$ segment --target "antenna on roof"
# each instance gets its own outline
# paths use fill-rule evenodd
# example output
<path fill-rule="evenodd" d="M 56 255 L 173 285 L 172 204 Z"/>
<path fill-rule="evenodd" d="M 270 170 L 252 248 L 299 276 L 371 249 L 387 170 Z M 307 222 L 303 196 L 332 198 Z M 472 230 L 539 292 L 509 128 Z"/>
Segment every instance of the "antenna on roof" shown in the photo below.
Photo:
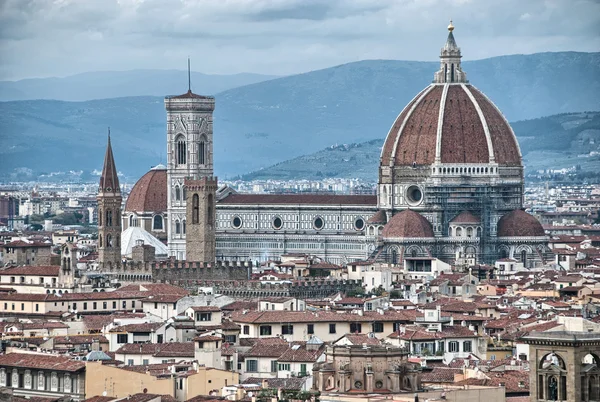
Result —
<path fill-rule="evenodd" d="M 190 58 L 188 55 L 188 92 L 191 92 L 191 79 L 190 62 Z"/>

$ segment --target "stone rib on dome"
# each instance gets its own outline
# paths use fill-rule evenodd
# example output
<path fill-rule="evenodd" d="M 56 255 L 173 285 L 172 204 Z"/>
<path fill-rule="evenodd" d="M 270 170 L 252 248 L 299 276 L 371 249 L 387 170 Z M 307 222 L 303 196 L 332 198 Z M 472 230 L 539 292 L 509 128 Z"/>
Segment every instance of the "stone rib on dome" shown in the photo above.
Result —
<path fill-rule="evenodd" d="M 382 233 L 382 238 L 433 238 L 434 235 L 432 227 L 429 221 L 425 217 L 412 210 L 408 209 L 395 214 L 385 226 Z"/>
<path fill-rule="evenodd" d="M 497 230 L 497 237 L 541 237 L 545 236 L 545 232 L 539 221 L 533 216 L 522 210 L 513 210 L 505 215 L 498 221 Z"/>
<path fill-rule="evenodd" d="M 125 212 L 152 212 L 161 213 L 167 211 L 167 173 L 166 169 L 152 169 L 138 180 L 132 189 L 127 200 L 125 208 Z"/>
<path fill-rule="evenodd" d="M 508 166 L 521 166 L 520 150 L 512 129 L 504 117 L 492 102 L 473 86 L 468 84 L 433 84 L 428 87 L 403 110 L 388 133 L 381 155 L 383 165 L 394 166 L 430 165 L 436 162 L 436 156 L 439 162 L 455 164 L 466 163 L 497 163 Z M 444 108 L 440 114 L 441 104 Z"/>

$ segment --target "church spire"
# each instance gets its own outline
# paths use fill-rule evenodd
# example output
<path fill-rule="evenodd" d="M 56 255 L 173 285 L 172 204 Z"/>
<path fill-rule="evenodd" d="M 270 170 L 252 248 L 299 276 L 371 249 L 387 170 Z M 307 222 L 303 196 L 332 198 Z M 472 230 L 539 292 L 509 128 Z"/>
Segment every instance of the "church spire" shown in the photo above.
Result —
<path fill-rule="evenodd" d="M 453 33 L 454 27 L 451 19 L 448 28 L 448 36 L 446 42 L 441 50 L 440 57 L 441 66 L 439 71 L 434 74 L 434 83 L 467 83 L 466 74 L 461 70 L 461 59 L 462 57 L 460 47 L 457 46 Z"/>
<path fill-rule="evenodd" d="M 100 180 L 99 193 L 105 193 L 103 192 L 114 193 L 120 193 L 120 188 L 117 174 L 117 170 L 115 164 L 112 149 L 110 135 L 110 127 L 108 130 L 108 141 L 104 160 L 104 164 Z"/>

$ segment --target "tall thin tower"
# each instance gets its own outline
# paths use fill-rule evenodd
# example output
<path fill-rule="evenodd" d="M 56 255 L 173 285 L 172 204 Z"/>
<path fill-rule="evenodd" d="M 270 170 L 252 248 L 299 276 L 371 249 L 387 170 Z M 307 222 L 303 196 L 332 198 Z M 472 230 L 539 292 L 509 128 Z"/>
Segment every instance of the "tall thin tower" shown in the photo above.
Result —
<path fill-rule="evenodd" d="M 191 91 L 190 69 L 188 59 L 188 90 L 184 95 L 165 97 L 165 104 L 167 115 L 167 137 L 168 229 L 168 242 L 169 254 L 179 260 L 187 260 L 186 245 L 186 234 L 192 234 L 187 240 L 191 247 L 195 248 L 193 241 L 201 241 L 195 236 L 203 232 L 202 243 L 214 248 L 214 219 L 208 218 L 213 216 L 215 209 L 216 178 L 213 177 L 213 113 L 215 105 L 214 97 L 197 95 Z M 214 252 L 205 249 L 205 252 L 193 254 L 193 261 L 214 261 Z M 197 199 L 195 214 L 187 211 L 188 200 Z M 187 194 L 186 181 L 194 187 L 193 194 Z M 204 180 L 205 185 L 193 184 L 197 180 Z M 196 225 L 190 233 L 191 225 Z"/>
<path fill-rule="evenodd" d="M 110 129 L 109 129 L 107 146 L 104 160 L 104 164 L 101 177 L 97 196 L 98 210 L 98 249 L 100 266 L 102 270 L 109 270 L 116 269 L 119 265 L 121 261 L 121 232 L 122 228 L 121 223 L 121 207 L 122 199 L 116 166 L 114 160 L 110 137 Z"/>

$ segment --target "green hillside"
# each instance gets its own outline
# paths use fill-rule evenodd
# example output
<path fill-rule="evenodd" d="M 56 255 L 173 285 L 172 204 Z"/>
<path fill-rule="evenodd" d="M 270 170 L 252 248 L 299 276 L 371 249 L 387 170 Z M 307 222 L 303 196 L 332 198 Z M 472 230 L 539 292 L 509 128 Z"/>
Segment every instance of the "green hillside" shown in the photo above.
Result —
<path fill-rule="evenodd" d="M 527 172 L 543 169 L 558 169 L 579 165 L 583 171 L 600 173 L 600 112 L 589 112 L 585 113 L 561 114 L 537 119 L 515 122 L 511 124 L 519 141 Z M 260 180 L 273 179 L 277 180 L 304 179 L 316 180 L 329 177 L 358 178 L 373 182 L 377 180 L 380 153 L 385 139 L 379 139 L 366 142 L 331 146 L 320 151 L 276 164 L 267 168 L 241 176 L 245 180 Z"/>

